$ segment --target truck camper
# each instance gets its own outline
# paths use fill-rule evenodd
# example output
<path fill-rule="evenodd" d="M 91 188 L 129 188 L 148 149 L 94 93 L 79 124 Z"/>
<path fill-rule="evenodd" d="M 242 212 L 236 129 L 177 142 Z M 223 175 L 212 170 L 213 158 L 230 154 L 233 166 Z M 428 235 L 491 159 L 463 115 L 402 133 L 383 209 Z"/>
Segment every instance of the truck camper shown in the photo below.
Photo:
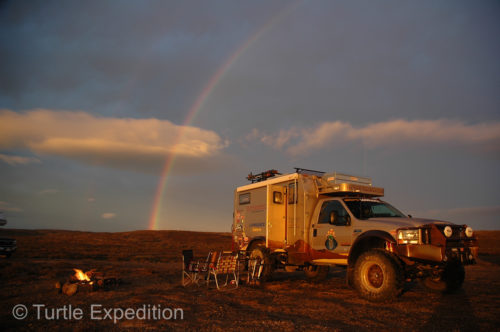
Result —
<path fill-rule="evenodd" d="M 465 275 L 464 265 L 475 264 L 478 248 L 477 241 L 471 228 L 466 225 L 458 225 L 448 222 L 413 218 L 404 214 L 390 204 L 380 199 L 384 194 L 383 188 L 373 186 L 370 178 L 334 172 L 330 173 L 298 168 L 293 173 L 281 174 L 274 169 L 255 175 L 251 173 L 247 178 L 251 183 L 237 187 L 234 194 L 234 207 L 232 231 L 234 249 L 246 251 L 249 257 L 261 260 L 263 265 L 262 278 L 269 279 L 274 270 L 282 268 L 288 271 L 302 270 L 308 278 L 317 281 L 326 279 L 330 266 L 342 266 L 346 268 L 347 283 L 355 288 L 363 298 L 373 301 L 383 301 L 390 300 L 400 295 L 405 281 L 419 279 L 427 289 L 439 292 L 449 292 L 461 288 Z"/>

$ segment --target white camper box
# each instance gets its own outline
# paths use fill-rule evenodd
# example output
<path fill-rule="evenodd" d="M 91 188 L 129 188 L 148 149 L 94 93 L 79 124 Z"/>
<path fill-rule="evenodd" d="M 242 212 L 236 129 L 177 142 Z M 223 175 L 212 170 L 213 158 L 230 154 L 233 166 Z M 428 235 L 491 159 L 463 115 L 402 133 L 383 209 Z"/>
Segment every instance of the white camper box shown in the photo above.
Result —
<path fill-rule="evenodd" d="M 272 250 L 285 249 L 290 246 L 308 242 L 312 216 L 320 195 L 338 195 L 355 194 L 369 196 L 383 196 L 383 188 L 372 187 L 371 178 L 358 177 L 337 173 L 322 174 L 324 173 L 297 171 L 299 172 L 274 177 L 258 182 L 238 187 L 235 191 L 234 201 L 233 240 L 240 249 L 247 249 L 250 240 L 265 240 L 266 247 Z"/>

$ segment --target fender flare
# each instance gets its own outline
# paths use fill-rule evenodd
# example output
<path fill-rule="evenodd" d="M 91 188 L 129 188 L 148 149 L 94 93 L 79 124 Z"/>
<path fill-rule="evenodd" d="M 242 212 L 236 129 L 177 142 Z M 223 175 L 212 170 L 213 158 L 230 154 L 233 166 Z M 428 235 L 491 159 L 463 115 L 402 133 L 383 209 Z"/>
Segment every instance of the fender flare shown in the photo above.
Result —
<path fill-rule="evenodd" d="M 375 239 L 381 239 L 388 242 L 395 243 L 396 243 L 396 239 L 386 231 L 376 230 L 370 230 L 359 235 L 353 243 L 349 252 L 349 260 L 348 258 L 349 263 L 351 263 L 353 258 L 354 258 L 353 254 L 355 253 L 358 248 L 359 243 L 363 242 L 370 238 Z"/>
<path fill-rule="evenodd" d="M 246 246 L 245 250 L 247 250 L 256 242 L 263 242 L 265 246 L 266 238 L 263 236 L 258 236 L 253 238 L 252 238 L 248 245 Z"/>
<path fill-rule="evenodd" d="M 396 240 L 391 234 L 386 231 L 376 230 L 371 230 L 365 232 L 358 236 L 352 246 L 354 247 L 358 241 L 359 241 L 364 238 L 369 237 L 377 237 L 382 238 L 387 241 L 394 242 L 395 244 Z"/>

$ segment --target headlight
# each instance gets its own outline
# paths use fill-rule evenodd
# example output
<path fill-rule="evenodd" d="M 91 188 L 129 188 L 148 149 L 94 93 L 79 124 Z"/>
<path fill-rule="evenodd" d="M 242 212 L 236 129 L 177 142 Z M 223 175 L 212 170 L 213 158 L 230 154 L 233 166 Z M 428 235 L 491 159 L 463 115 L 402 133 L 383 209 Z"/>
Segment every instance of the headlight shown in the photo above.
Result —
<path fill-rule="evenodd" d="M 467 227 L 465 231 L 466 236 L 468 237 L 472 237 L 473 235 L 473 231 L 471 227 Z"/>
<path fill-rule="evenodd" d="M 446 226 L 444 229 L 444 235 L 447 237 L 451 237 L 453 232 L 451 227 L 450 226 Z"/>
<path fill-rule="evenodd" d="M 398 244 L 418 244 L 419 242 L 420 234 L 420 230 L 418 229 L 409 229 L 407 230 L 399 230 L 397 236 Z"/>

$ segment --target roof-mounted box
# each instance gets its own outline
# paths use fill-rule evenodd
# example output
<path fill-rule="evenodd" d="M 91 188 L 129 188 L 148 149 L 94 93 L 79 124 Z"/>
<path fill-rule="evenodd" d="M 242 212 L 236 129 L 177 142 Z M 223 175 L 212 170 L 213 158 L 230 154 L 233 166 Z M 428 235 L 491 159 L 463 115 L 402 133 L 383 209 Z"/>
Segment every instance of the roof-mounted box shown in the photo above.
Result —
<path fill-rule="evenodd" d="M 323 179 L 330 184 L 334 184 L 347 183 L 363 185 L 371 186 L 372 182 L 371 178 L 365 177 L 361 177 L 334 172 L 332 173 L 328 173 L 322 176 Z"/>
<path fill-rule="evenodd" d="M 317 188 L 319 194 L 329 194 L 362 195 L 376 197 L 384 196 L 384 188 L 373 187 L 371 178 L 349 175 L 335 172 L 326 174 L 320 178 L 317 179 Z"/>

